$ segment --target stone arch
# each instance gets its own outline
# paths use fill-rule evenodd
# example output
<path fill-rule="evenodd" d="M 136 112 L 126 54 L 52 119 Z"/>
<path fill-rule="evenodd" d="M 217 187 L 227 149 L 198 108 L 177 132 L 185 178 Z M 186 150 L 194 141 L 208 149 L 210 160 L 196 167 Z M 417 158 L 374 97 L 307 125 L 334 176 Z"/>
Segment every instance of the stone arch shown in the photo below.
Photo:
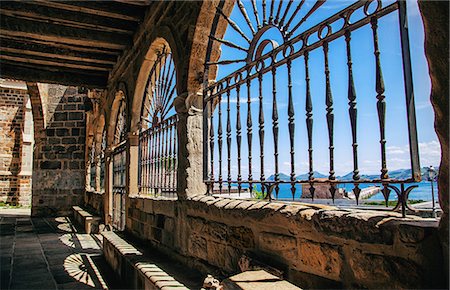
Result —
<path fill-rule="evenodd" d="M 117 120 L 117 117 L 121 108 L 121 105 L 125 105 L 126 123 L 128 127 L 129 113 L 129 101 L 127 97 L 128 95 L 126 84 L 120 81 L 115 91 L 113 100 L 109 116 L 109 121 L 107 131 L 107 147 L 111 147 L 114 143 L 114 138 Z"/>
<path fill-rule="evenodd" d="M 235 1 L 224 1 L 214 0 L 212 1 L 204 1 L 201 7 L 195 28 L 191 52 L 189 59 L 189 66 L 187 80 L 187 90 L 191 93 L 186 102 L 187 108 L 194 106 L 200 110 L 202 107 L 202 100 L 196 96 L 201 95 L 204 84 L 206 84 L 216 78 L 217 71 L 217 67 L 213 67 L 205 74 L 204 64 L 209 61 L 213 62 L 218 60 L 220 58 L 221 50 L 219 43 L 210 43 L 209 36 L 214 29 L 215 33 L 215 36 L 219 38 L 223 37 L 227 28 L 227 21 L 222 17 L 219 19 L 217 27 L 212 27 L 217 13 L 212 13 L 212 11 L 216 11 L 216 6 L 220 6 L 225 15 L 230 15 L 233 9 Z"/>
<path fill-rule="evenodd" d="M 32 107 L 33 122 L 34 130 L 34 138 L 36 143 L 40 142 L 41 138 L 45 137 L 44 131 L 45 129 L 45 118 L 44 114 L 45 114 L 42 103 L 41 94 L 40 96 L 39 89 L 37 83 L 33 82 L 27 82 L 26 84 L 27 86 L 29 97 Z"/>
<path fill-rule="evenodd" d="M 131 117 L 130 132 L 137 132 L 140 128 L 142 105 L 143 98 L 148 78 L 157 59 L 157 54 L 162 51 L 163 47 L 168 47 L 172 54 L 175 67 L 176 77 L 176 86 L 177 92 L 180 92 L 180 81 L 178 76 L 180 75 L 179 54 L 176 47 L 174 38 L 168 27 L 164 26 L 156 36 L 151 43 L 140 66 L 139 72 L 135 84 L 134 92 L 131 109 Z"/>

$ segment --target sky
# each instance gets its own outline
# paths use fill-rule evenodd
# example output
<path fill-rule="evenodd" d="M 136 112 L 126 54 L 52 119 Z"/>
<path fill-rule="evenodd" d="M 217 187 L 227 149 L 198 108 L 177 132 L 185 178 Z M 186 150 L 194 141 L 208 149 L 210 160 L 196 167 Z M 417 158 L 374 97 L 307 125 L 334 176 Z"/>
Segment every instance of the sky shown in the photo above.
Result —
<path fill-rule="evenodd" d="M 386 134 L 387 166 L 389 170 L 404 169 L 410 168 L 409 147 L 398 16 L 399 12 L 395 11 L 380 19 L 378 29 L 381 64 L 385 84 L 386 108 Z M 359 170 L 361 174 L 379 174 L 381 166 L 380 137 L 376 105 L 374 44 L 370 25 L 366 25 L 352 32 L 351 48 L 358 114 L 357 119 L 357 127 Z M 408 0 L 408 18 L 420 158 L 421 166 L 438 165 L 440 160 L 440 147 L 433 127 L 434 117 L 429 97 L 431 85 L 423 47 L 424 35 L 422 21 L 415 0 Z M 353 170 L 352 140 L 347 98 L 348 76 L 345 38 L 341 37 L 329 43 L 329 66 L 335 119 L 334 126 L 335 167 L 336 175 L 344 175 Z M 309 68 L 313 110 L 313 148 L 314 170 L 327 174 L 329 170 L 328 130 L 326 120 L 324 54 L 321 47 L 310 52 Z M 295 175 L 303 174 L 308 171 L 308 150 L 305 118 L 305 74 L 303 55 L 292 62 L 293 93 L 295 113 Z M 277 93 L 276 97 L 279 119 L 279 172 L 290 174 L 289 138 L 287 115 L 288 94 L 286 64 L 276 70 Z M 265 124 L 264 173 L 266 178 L 274 173 L 274 152 L 272 128 L 272 76 L 270 72 L 263 75 L 263 97 Z M 259 178 L 261 173 L 260 168 L 258 126 L 258 82 L 255 78 L 251 84 L 253 132 L 252 146 L 253 156 L 252 170 L 254 178 Z M 329 0 L 312 15 L 293 35 L 298 34 L 348 6 L 355 1 Z M 246 130 L 247 110 L 247 86 L 241 86 L 240 105 L 242 132 L 241 157 L 242 161 L 241 172 L 245 179 L 248 174 L 248 156 Z M 232 129 L 231 168 L 232 179 L 236 179 L 237 171 L 236 118 L 236 90 L 230 92 L 230 123 Z M 226 94 L 221 102 L 223 134 L 222 164 L 223 178 L 227 177 L 227 148 L 226 144 L 227 106 Z M 247 53 L 222 45 L 221 60 L 245 58 Z M 247 36 L 252 34 L 236 5 L 230 17 Z M 224 39 L 246 48 L 248 44 L 236 31 L 228 27 Z M 258 44 L 264 39 L 274 40 L 281 45 L 284 40 L 276 27 L 265 32 Z M 217 79 L 224 77 L 245 64 L 220 65 Z M 217 179 L 218 167 L 217 127 L 218 115 L 218 107 L 214 114 L 215 140 L 215 173 Z M 300 19 L 316 1 L 307 0 L 295 19 Z M 255 28 L 256 22 L 252 10 L 250 1 L 242 1 Z M 353 23 L 361 18 L 363 14 L 355 12 L 351 19 Z M 262 2 L 257 1 L 259 17 L 262 18 Z M 290 17 L 294 8 L 300 1 L 294 1 L 286 19 Z M 267 0 L 267 12 L 272 3 Z M 332 29 L 339 27 L 339 23 L 334 23 Z M 394 1 L 382 1 L 387 5 Z M 270 51 L 269 45 L 263 52 Z M 275 0 L 275 8 L 280 3 Z M 283 1 L 284 8 L 288 1 Z"/>

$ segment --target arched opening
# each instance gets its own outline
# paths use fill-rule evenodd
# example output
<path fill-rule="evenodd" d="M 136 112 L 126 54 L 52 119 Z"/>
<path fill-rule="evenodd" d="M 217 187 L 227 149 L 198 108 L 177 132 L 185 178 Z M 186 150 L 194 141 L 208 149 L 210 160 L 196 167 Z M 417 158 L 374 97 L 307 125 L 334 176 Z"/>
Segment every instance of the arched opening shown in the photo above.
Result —
<path fill-rule="evenodd" d="M 27 93 L 27 87 L 25 83 L 19 81 L 0 79 L 0 113 L 2 120 L 0 127 L 0 134 L 2 137 L 0 143 L 1 150 L 0 165 L 0 202 L 1 206 L 27 207 L 31 206 L 32 192 L 33 150 L 34 144 L 34 125 L 32 109 L 30 97 Z"/>
<path fill-rule="evenodd" d="M 112 167 L 112 187 L 110 204 L 112 205 L 112 226 L 118 230 L 123 230 L 125 227 L 125 211 L 126 189 L 126 169 L 127 159 L 126 155 L 127 129 L 127 105 L 126 94 L 124 90 L 120 90 L 116 93 L 113 105 L 111 117 L 114 121 L 110 123 L 109 139 L 110 143 Z"/>
<path fill-rule="evenodd" d="M 176 180 L 177 172 L 177 124 L 178 120 L 173 103 L 177 93 L 176 87 L 177 81 L 175 65 L 170 48 L 166 42 L 162 40 L 157 40 L 156 44 L 151 46 L 155 49 L 156 58 L 146 80 L 143 96 L 140 99 L 142 100 L 140 116 L 139 145 L 139 163 L 138 167 L 139 175 L 138 181 L 140 194 L 169 197 L 172 198 L 176 197 L 176 192 L 177 184 Z"/>
<path fill-rule="evenodd" d="M 403 215 L 408 207 L 406 196 L 413 197 L 416 185 L 429 189 L 429 184 L 418 183 L 425 173 L 419 162 L 419 147 L 424 147 L 418 138 L 417 130 L 427 133 L 427 129 L 417 128 L 415 102 L 420 94 L 422 100 L 426 100 L 430 85 L 426 70 L 422 62 L 412 71 L 408 28 L 417 24 L 406 25 L 407 8 L 405 2 L 387 3 L 373 1 L 332 5 L 323 1 L 291 3 L 272 2 L 270 8 L 261 3 L 237 1 L 233 10 L 224 11 L 224 2 L 217 4 L 216 14 L 212 25 L 206 58 L 205 80 L 211 81 L 204 91 L 204 139 L 208 143 L 204 148 L 206 172 L 205 180 L 209 186 L 209 193 L 223 193 L 272 199 L 300 199 L 309 197 L 310 201 L 332 203 L 337 199 L 352 201 L 355 205 L 373 195 L 378 197 L 381 205 L 393 205 L 394 209 L 402 209 Z M 416 72 L 420 82 L 416 87 L 411 80 Z M 221 53 L 218 58 L 215 47 L 220 46 Z M 376 128 L 375 133 L 364 128 Z M 218 81 L 211 82 L 217 73 Z M 377 190 L 377 194 L 370 193 L 371 189 Z M 425 199 L 431 199 L 431 192 Z"/>

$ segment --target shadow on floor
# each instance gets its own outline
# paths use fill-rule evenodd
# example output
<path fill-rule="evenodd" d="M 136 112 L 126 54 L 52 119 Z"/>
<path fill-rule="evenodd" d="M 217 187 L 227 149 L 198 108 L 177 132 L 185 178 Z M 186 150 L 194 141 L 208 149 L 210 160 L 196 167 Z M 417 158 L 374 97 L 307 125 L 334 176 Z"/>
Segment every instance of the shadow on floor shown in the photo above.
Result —
<path fill-rule="evenodd" d="M 103 258 L 102 251 L 101 238 L 82 233 L 73 225 L 70 217 L 42 218 L 30 218 L 30 210 L 16 209 L 0 209 L 0 237 L 1 289 L 119 289 L 123 288 Z"/>

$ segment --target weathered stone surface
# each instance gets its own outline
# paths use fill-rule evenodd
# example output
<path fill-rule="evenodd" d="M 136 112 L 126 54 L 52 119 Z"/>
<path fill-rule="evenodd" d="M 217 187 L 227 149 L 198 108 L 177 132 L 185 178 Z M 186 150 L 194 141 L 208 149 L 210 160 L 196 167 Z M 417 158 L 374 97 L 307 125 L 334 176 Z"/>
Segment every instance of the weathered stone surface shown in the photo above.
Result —
<path fill-rule="evenodd" d="M 343 260 L 340 247 L 338 246 L 325 243 L 320 243 L 307 240 L 298 240 L 298 264 L 294 261 L 297 265 L 293 267 L 304 271 L 306 268 L 311 273 L 335 280 L 339 280 L 340 278 L 343 265 Z"/>
<path fill-rule="evenodd" d="M 420 283 L 422 272 L 419 266 L 414 263 L 403 258 L 377 255 L 364 253 L 360 250 L 355 249 L 348 258 L 351 269 L 355 278 L 355 285 L 367 285 L 374 288 L 398 288 L 403 286 L 409 288 L 416 288 Z M 397 273 L 393 277 L 391 273 Z"/>
<path fill-rule="evenodd" d="M 377 224 L 389 215 L 377 212 L 365 211 L 350 213 L 346 211 L 320 211 L 316 216 L 315 214 L 313 220 L 315 228 L 323 232 L 328 235 L 332 235 L 337 237 L 341 237 L 345 239 L 353 239 L 360 242 L 371 243 L 380 243 L 393 244 L 393 237 L 391 232 L 386 230 L 382 227 L 378 227 Z"/>
<path fill-rule="evenodd" d="M 199 258 L 205 260 L 207 260 L 208 249 L 207 248 L 207 243 L 206 239 L 196 234 L 189 236 L 188 245 L 188 253 L 194 257 Z"/>
<path fill-rule="evenodd" d="M 259 235 L 259 248 L 267 252 L 272 254 L 274 252 L 283 258 L 288 261 L 293 261 L 297 260 L 297 241 L 295 237 L 272 233 L 270 232 L 261 232 Z"/>

